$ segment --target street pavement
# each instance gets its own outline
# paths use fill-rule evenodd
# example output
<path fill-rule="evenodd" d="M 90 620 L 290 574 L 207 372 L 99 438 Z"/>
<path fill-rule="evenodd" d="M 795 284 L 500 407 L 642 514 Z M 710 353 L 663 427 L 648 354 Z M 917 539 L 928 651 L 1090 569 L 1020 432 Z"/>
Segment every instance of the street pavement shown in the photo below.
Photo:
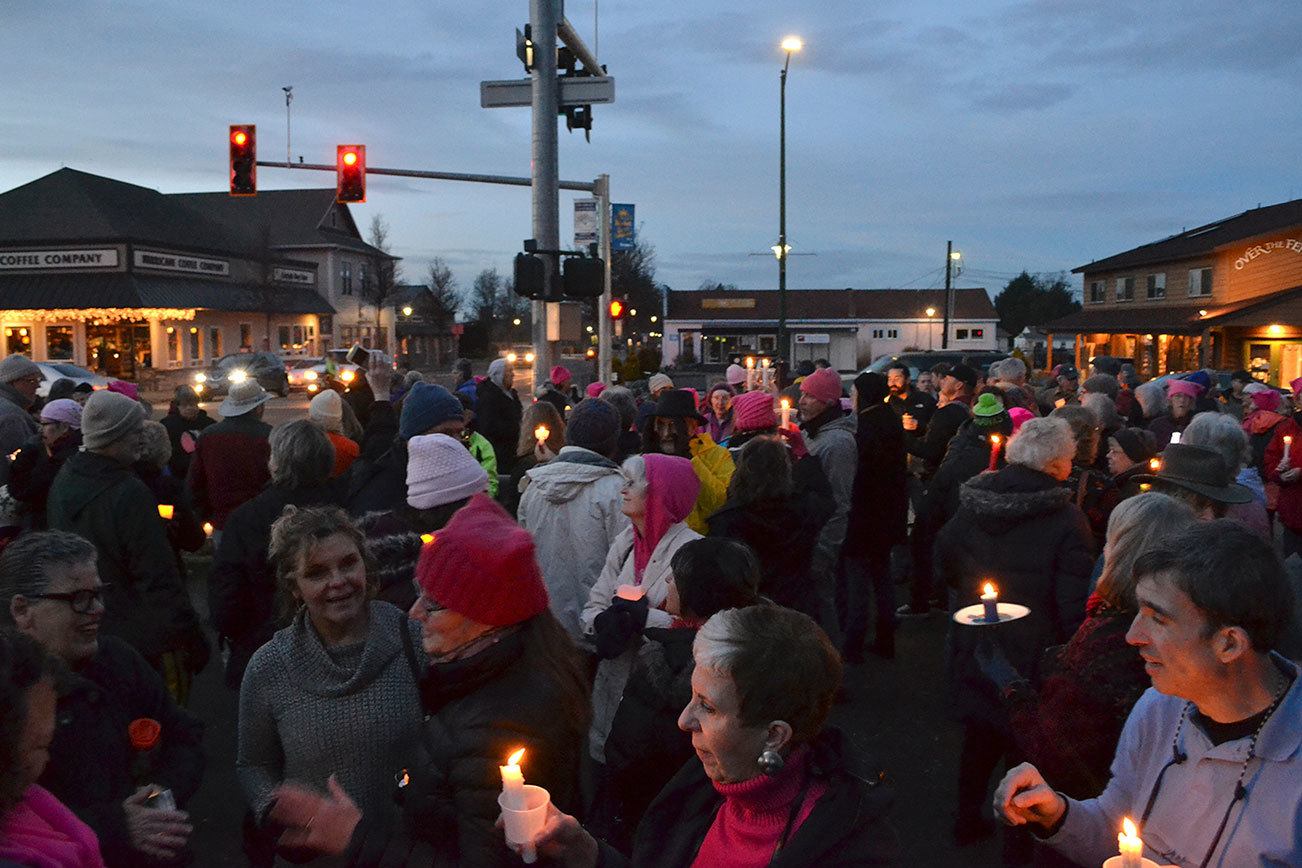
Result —
<path fill-rule="evenodd" d="M 1000 864 L 998 838 L 959 850 L 950 839 L 956 785 L 959 727 L 947 717 L 943 662 L 946 616 L 936 613 L 927 618 L 907 621 L 897 631 L 897 658 L 891 662 L 872 657 L 863 665 L 847 667 L 844 699 L 833 710 L 833 721 L 847 731 L 856 743 L 886 769 L 896 795 L 892 820 L 903 846 L 904 866 L 991 866 Z M 193 844 L 198 866 L 238 866 L 246 864 L 240 846 L 244 805 L 234 770 L 237 720 L 237 694 L 223 685 L 218 655 L 195 681 L 190 709 L 207 723 L 205 740 L 208 762 L 203 785 L 189 807 L 194 825 Z M 192 598 L 201 613 L 206 613 L 207 551 L 188 558 Z"/>

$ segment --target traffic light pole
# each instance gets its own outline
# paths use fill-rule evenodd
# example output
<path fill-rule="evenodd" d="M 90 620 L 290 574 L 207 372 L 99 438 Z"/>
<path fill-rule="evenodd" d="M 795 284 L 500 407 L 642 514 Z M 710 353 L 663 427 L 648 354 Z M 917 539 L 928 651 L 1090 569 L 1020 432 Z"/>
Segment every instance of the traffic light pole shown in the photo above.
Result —
<path fill-rule="evenodd" d="M 611 210 L 609 176 L 605 174 L 598 177 L 593 191 L 598 215 L 599 256 L 604 262 L 604 290 L 598 305 L 598 361 L 596 373 L 597 380 L 609 384 L 611 380 L 613 348 L 612 323 L 610 317 L 610 303 L 612 299 L 610 218 Z"/>
<path fill-rule="evenodd" d="M 945 283 L 942 349 L 948 349 L 949 343 L 950 324 L 954 313 L 952 283 L 953 241 L 947 241 L 947 250 L 945 264 Z"/>
<path fill-rule="evenodd" d="M 530 0 L 530 21 L 535 47 L 533 54 L 531 163 L 532 169 L 532 235 L 540 248 L 550 250 L 559 249 L 558 116 L 560 97 L 560 85 L 557 75 L 556 43 L 559 20 L 558 0 Z M 532 341 L 535 355 L 534 372 L 535 387 L 540 381 L 539 372 L 549 372 L 554 362 L 557 347 L 547 340 L 549 306 L 556 303 L 535 301 L 532 306 Z M 559 259 L 549 256 L 544 259 L 546 298 L 558 298 Z"/>

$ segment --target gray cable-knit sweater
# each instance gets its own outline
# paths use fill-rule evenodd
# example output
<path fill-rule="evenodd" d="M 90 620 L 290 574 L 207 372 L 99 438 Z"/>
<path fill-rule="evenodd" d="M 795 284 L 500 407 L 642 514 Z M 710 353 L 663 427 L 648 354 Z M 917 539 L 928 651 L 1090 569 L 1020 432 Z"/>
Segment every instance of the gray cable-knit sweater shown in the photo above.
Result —
<path fill-rule="evenodd" d="M 394 776 L 416 742 L 423 715 L 418 688 L 402 647 L 400 629 L 411 629 L 420 672 L 427 664 L 420 643 L 420 628 L 395 606 L 379 601 L 369 603 L 371 624 L 365 643 L 327 650 L 303 610 L 254 654 L 243 679 L 240 694 L 237 771 L 247 802 L 260 822 L 269 805 L 273 788 L 289 779 L 324 791 L 331 773 L 364 813 L 377 816 L 393 809 Z"/>

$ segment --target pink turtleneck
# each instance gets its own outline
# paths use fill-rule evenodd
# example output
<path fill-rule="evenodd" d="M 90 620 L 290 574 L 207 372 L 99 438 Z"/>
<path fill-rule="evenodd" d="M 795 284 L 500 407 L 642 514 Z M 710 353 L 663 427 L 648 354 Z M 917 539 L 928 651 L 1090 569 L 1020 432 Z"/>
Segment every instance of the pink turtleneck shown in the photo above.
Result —
<path fill-rule="evenodd" d="M 800 793 L 809 760 L 809 748 L 801 747 L 789 757 L 783 770 L 775 777 L 760 775 L 741 783 L 713 784 L 724 800 L 693 862 L 693 866 L 726 866 L 732 868 L 762 868 L 771 862 L 789 817 L 792 804 Z M 787 839 L 788 844 L 827 789 L 825 782 L 812 779 Z"/>

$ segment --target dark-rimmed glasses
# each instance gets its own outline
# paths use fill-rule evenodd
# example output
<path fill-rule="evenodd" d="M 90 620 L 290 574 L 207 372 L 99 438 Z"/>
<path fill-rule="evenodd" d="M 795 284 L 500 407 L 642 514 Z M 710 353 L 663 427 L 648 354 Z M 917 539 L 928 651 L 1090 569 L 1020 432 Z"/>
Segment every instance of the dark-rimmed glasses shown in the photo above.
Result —
<path fill-rule="evenodd" d="M 104 591 L 111 586 L 106 583 L 91 589 L 81 589 L 70 592 L 57 592 L 34 594 L 23 594 L 28 599 L 57 600 L 67 603 L 76 614 L 90 614 L 97 603 L 102 604 Z"/>

